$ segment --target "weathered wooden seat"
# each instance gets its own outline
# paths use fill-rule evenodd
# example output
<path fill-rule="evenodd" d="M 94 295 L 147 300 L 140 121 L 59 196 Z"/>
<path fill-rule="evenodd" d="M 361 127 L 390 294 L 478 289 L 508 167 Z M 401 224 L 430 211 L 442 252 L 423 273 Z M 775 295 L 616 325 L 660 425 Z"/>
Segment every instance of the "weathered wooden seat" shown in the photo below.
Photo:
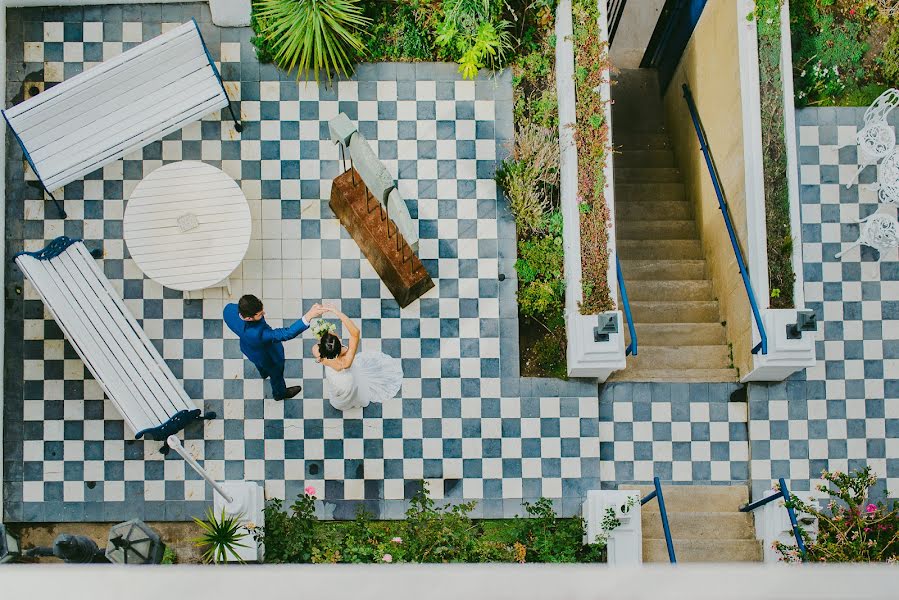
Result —
<path fill-rule="evenodd" d="M 145 437 L 160 441 L 178 432 L 193 420 L 216 417 L 213 413 L 202 414 L 129 311 L 82 242 L 60 236 L 39 252 L 24 252 L 16 255 L 15 262 L 33 285 L 68 340 L 138 438 Z"/>
<path fill-rule="evenodd" d="M 53 191 L 212 112 L 227 106 L 239 132 L 241 127 L 234 114 L 220 75 L 203 41 L 196 22 L 191 21 L 139 45 L 114 58 L 69 79 L 15 106 L 1 112 L 22 147 L 26 159 L 42 185 L 65 218 L 65 212 L 53 196 Z"/>

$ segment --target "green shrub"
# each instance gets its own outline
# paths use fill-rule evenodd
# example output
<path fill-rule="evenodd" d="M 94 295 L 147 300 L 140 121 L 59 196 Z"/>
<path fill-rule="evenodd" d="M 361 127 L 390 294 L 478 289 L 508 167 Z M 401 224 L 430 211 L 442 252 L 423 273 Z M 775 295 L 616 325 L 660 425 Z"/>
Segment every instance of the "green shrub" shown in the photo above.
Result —
<path fill-rule="evenodd" d="M 266 563 L 304 563 L 312 561 L 314 549 L 318 541 L 316 533 L 317 520 L 314 509 L 314 496 L 305 493 L 297 499 L 290 508 L 290 513 L 283 511 L 282 499 L 273 499 L 267 503 L 264 510 L 265 526 L 256 536 L 257 541 L 264 543 Z"/>
<path fill-rule="evenodd" d="M 818 533 L 813 539 L 805 530 L 800 530 L 807 550 L 803 558 L 796 546 L 778 542 L 774 545 L 787 562 L 796 562 L 804 559 L 811 562 L 894 562 L 899 560 L 899 503 L 894 502 L 890 508 L 883 502 L 872 503 L 868 499 L 869 490 L 878 482 L 869 466 L 851 473 L 823 472 L 821 477 L 832 485 L 819 485 L 818 490 L 828 494 L 830 500 L 825 510 L 806 503 L 793 496 L 788 505 L 801 512 L 818 518 Z"/>
<path fill-rule="evenodd" d="M 514 537 L 525 549 L 523 562 L 550 563 L 605 562 L 605 543 L 583 544 L 583 537 L 586 531 L 586 523 L 582 518 L 560 519 L 556 515 L 551 501 L 545 497 L 532 504 L 524 501 L 523 505 L 528 515 L 528 518 L 515 518 Z"/>
<path fill-rule="evenodd" d="M 518 246 L 518 259 L 515 264 L 520 284 L 518 295 L 519 311 L 525 316 L 535 319 L 551 332 L 564 326 L 564 302 L 565 284 L 563 276 L 564 253 L 561 234 L 561 214 L 555 212 L 546 222 L 547 231 L 545 235 L 520 240 Z"/>
<path fill-rule="evenodd" d="M 887 85 L 899 86 L 899 27 L 895 27 L 892 31 L 884 47 L 881 58 L 882 64 L 882 69 L 887 81 Z"/>
<path fill-rule="evenodd" d="M 369 24 L 370 20 L 363 15 L 359 0 L 256 0 L 255 5 L 256 20 L 263 42 L 257 44 L 257 49 L 268 44 L 266 50 L 280 67 L 287 71 L 298 68 L 298 78 L 312 73 L 317 82 L 323 70 L 329 81 L 338 74 L 345 75 L 352 70 L 352 64 L 356 57 L 364 54 L 365 48 L 358 36 L 359 31 Z"/>
<path fill-rule="evenodd" d="M 368 59 L 374 62 L 383 61 L 435 60 L 433 44 L 434 29 L 439 18 L 439 6 L 427 0 L 406 0 L 396 3 L 374 3 L 367 5 L 367 13 L 372 19 L 370 34 L 365 36 Z"/>
<path fill-rule="evenodd" d="M 421 481 L 421 487 L 412 499 L 404 521 L 373 521 L 370 516 L 361 511 L 351 523 L 317 521 L 313 510 L 314 496 L 304 495 L 295 502 L 290 514 L 282 513 L 282 500 L 270 500 L 265 508 L 266 526 L 257 532 L 256 539 L 266 547 L 266 561 L 274 563 L 388 563 L 405 562 L 428 563 L 463 562 L 594 562 L 602 558 L 603 544 L 582 546 L 583 520 L 557 518 L 548 499 L 532 505 L 525 505 L 530 518 L 500 521 L 475 521 L 470 517 L 476 502 L 439 506 L 430 496 L 427 484 Z"/>
<path fill-rule="evenodd" d="M 226 562 L 230 557 L 242 562 L 237 552 L 237 548 L 248 546 L 240 540 L 248 536 L 236 517 L 228 516 L 222 508 L 221 516 L 216 516 L 212 508 L 208 508 L 205 521 L 194 517 L 194 521 L 200 526 L 202 531 L 201 535 L 193 540 L 195 546 L 203 549 L 202 560 L 207 563 L 219 563 Z"/>
<path fill-rule="evenodd" d="M 509 31 L 510 23 L 500 18 L 503 4 L 497 0 L 442 0 L 443 20 L 437 25 L 435 43 L 446 57 L 459 63 L 459 70 L 464 78 L 471 79 L 475 78 L 479 69 L 485 67 L 496 69 L 505 63 L 507 53 L 512 51 L 512 38 Z"/>

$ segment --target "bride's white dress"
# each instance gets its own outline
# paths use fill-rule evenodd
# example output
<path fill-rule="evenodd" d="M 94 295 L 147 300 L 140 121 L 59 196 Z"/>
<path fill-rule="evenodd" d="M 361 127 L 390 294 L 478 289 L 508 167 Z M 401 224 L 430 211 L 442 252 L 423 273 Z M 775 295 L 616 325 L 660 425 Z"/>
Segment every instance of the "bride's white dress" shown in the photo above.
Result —
<path fill-rule="evenodd" d="M 338 372 L 328 366 L 325 367 L 326 379 L 329 385 L 328 396 L 332 406 L 341 411 L 368 406 L 372 402 L 382 402 L 395 396 L 402 386 L 403 374 L 400 360 L 379 352 L 360 352 L 356 356 L 350 368 Z"/>

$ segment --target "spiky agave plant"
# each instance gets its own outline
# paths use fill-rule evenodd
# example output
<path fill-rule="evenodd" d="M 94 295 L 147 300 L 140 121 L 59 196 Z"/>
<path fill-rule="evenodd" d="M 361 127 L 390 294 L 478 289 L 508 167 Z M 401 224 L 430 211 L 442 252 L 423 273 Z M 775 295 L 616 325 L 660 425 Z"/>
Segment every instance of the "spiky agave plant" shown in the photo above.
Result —
<path fill-rule="evenodd" d="M 212 509 L 208 507 L 205 521 L 194 517 L 194 521 L 201 527 L 203 534 L 193 540 L 194 545 L 203 549 L 202 559 L 207 563 L 213 562 L 217 564 L 226 561 L 229 555 L 234 557 L 238 562 L 243 562 L 242 558 L 237 554 L 236 548 L 249 546 L 239 542 L 248 534 L 240 531 L 242 526 L 239 521 L 239 517 L 227 515 L 223 509 L 220 517 L 216 516 Z"/>
<path fill-rule="evenodd" d="M 260 34 L 271 43 L 275 62 L 286 71 L 298 67 L 298 78 L 312 70 L 315 80 L 319 81 L 319 73 L 323 70 L 329 81 L 337 74 L 346 75 L 350 69 L 353 57 L 365 53 L 365 47 L 358 37 L 358 31 L 370 23 L 370 19 L 364 16 L 359 0 L 254 0 L 255 15 L 260 26 Z"/>

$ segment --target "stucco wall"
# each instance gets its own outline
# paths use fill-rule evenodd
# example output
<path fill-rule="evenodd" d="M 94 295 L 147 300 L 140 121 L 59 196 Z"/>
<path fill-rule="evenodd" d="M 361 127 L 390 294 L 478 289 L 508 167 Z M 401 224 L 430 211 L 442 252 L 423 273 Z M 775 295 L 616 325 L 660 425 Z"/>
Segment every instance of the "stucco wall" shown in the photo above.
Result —
<path fill-rule="evenodd" d="M 707 3 L 664 98 L 667 124 L 679 165 L 684 176 L 687 197 L 692 199 L 703 248 L 720 307 L 722 320 L 726 322 L 728 342 L 733 345 L 734 364 L 743 376 L 751 370 L 752 327 L 750 306 L 715 193 L 682 92 L 682 84 L 686 82 L 690 87 L 709 140 L 709 145 L 722 180 L 723 189 L 738 237 L 745 253 L 747 241 L 743 128 L 741 118 L 740 64 L 738 38 L 739 19 L 736 1 L 716 1 Z"/>

